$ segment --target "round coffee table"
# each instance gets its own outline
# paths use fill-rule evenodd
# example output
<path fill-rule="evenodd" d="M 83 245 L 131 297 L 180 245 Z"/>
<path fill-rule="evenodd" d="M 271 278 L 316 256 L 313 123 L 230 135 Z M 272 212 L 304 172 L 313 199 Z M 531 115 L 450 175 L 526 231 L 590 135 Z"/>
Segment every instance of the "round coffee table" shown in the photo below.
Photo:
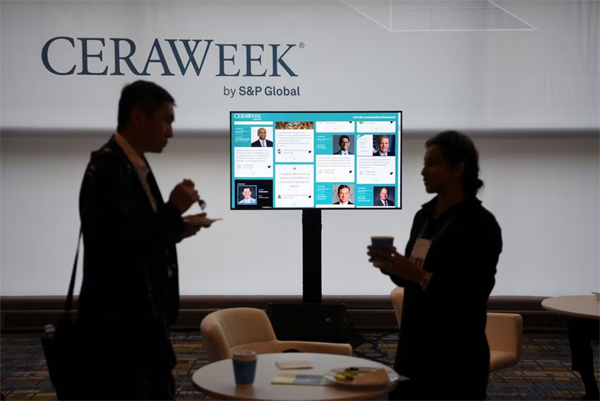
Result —
<path fill-rule="evenodd" d="M 566 315 L 570 317 L 568 334 L 573 363 L 572 370 L 578 370 L 586 390 L 586 399 L 598 399 L 598 389 L 594 375 L 594 370 L 592 350 L 590 343 L 593 340 L 598 340 L 598 324 L 596 321 L 600 319 L 600 300 L 596 299 L 595 295 L 583 295 L 579 296 L 564 296 L 546 299 L 542 302 L 542 306 L 546 309 L 561 314 Z M 576 361 L 578 361 L 579 366 L 575 368 Z M 594 328 L 594 330 L 587 329 L 588 326 Z"/>
<path fill-rule="evenodd" d="M 192 377 L 193 384 L 201 392 L 221 399 L 248 400 L 304 400 L 308 401 L 323 400 L 361 400 L 374 398 L 389 393 L 397 386 L 397 382 L 386 386 L 365 386 L 359 387 L 339 385 L 305 385 L 271 384 L 272 380 L 280 373 L 295 373 L 302 374 L 323 375 L 331 369 L 354 367 L 365 367 L 384 368 L 385 365 L 365 359 L 340 355 L 309 353 L 279 353 L 277 354 L 264 354 L 258 355 L 255 382 L 252 386 L 236 386 L 234 378 L 232 360 L 228 359 L 208 364 L 195 372 Z M 276 365 L 276 361 L 310 361 L 314 366 L 310 369 L 280 370 Z M 400 380 L 408 380 L 405 376 L 400 376 Z"/>
<path fill-rule="evenodd" d="M 600 301 L 593 295 L 581 295 L 577 296 L 565 296 L 550 298 L 548 298 L 542 301 L 542 307 L 550 311 L 574 317 L 589 319 L 600 319 Z"/>

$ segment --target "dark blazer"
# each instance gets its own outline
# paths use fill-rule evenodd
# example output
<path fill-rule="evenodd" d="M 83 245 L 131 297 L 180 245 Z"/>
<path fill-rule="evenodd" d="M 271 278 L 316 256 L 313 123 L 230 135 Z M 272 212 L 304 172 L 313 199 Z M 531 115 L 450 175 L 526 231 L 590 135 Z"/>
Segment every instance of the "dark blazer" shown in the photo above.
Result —
<path fill-rule="evenodd" d="M 383 206 L 383 203 L 380 198 L 377 198 L 374 202 L 374 206 Z M 389 207 L 390 206 L 394 206 L 394 202 L 393 201 L 388 199 L 387 202 Z"/>
<path fill-rule="evenodd" d="M 387 154 L 387 156 L 395 156 L 394 152 L 388 151 Z M 372 155 L 374 156 L 381 156 L 378 150 L 375 154 Z"/>
<path fill-rule="evenodd" d="M 262 147 L 259 140 L 256 141 L 251 143 L 251 147 Z M 273 147 L 273 142 L 269 140 L 265 140 L 267 145 L 266 147 Z"/>
<path fill-rule="evenodd" d="M 334 155 L 342 155 L 342 151 L 340 148 L 340 150 L 334 153 Z M 348 151 L 349 156 L 350 155 L 352 155 L 355 153 Z"/>
<path fill-rule="evenodd" d="M 180 211 L 170 202 L 164 202 L 152 173 L 148 173 L 148 185 L 156 200 L 158 211 L 154 212 L 135 169 L 113 136 L 102 148 L 92 153 L 83 181 L 80 194 L 80 214 L 83 232 L 84 254 L 83 280 L 78 303 L 78 324 L 87 339 L 96 347 L 93 353 L 85 353 L 94 359 L 93 366 L 99 368 L 126 362 L 138 368 L 146 366 L 150 362 L 171 368 L 175 365 L 175 357 L 168 335 L 168 325 L 175 321 L 179 307 L 178 267 L 175 244 L 177 235 L 183 230 L 184 226 Z M 127 386 L 126 372 L 117 378 L 115 371 L 115 380 L 122 379 L 121 385 Z M 169 279 L 167 266 L 171 268 L 172 274 Z"/>
<path fill-rule="evenodd" d="M 340 204 L 340 201 L 338 201 L 333 204 L 338 205 Z M 352 205 L 354 204 L 350 201 L 348 201 L 349 206 L 350 205 Z"/>
<path fill-rule="evenodd" d="M 419 284 L 391 275 L 393 282 L 405 288 L 400 337 L 396 356 L 395 369 L 399 374 L 410 377 L 410 384 L 403 385 L 391 395 L 390 399 L 400 395 L 409 399 L 485 399 L 489 368 L 490 352 L 485 333 L 487 305 L 488 298 L 495 284 L 496 267 L 502 248 L 501 230 L 493 214 L 484 208 L 475 196 L 467 198 L 435 219 L 431 218 L 436 202 L 435 198 L 426 204 L 415 216 L 405 254 L 408 258 L 419 235 L 429 239 L 436 237 L 423 264 L 423 269 L 433 273 L 431 280 L 424 291 Z M 446 361 L 452 361 L 452 369 L 444 368 Z M 446 229 L 439 233 L 448 222 Z"/>

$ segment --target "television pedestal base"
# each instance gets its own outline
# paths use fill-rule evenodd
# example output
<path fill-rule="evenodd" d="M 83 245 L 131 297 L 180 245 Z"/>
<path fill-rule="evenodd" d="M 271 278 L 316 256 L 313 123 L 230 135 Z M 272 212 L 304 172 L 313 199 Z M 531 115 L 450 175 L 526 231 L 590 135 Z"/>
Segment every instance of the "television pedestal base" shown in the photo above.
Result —
<path fill-rule="evenodd" d="M 347 313 L 346 304 L 332 304 L 282 303 L 271 303 L 267 305 L 267 313 L 268 315 L 278 340 L 287 341 L 311 341 L 341 343 L 348 343 L 349 339 L 349 325 Z"/>
<path fill-rule="evenodd" d="M 349 323 L 346 304 L 322 304 L 322 215 L 320 209 L 303 209 L 302 214 L 303 235 L 302 239 L 303 251 L 303 304 L 272 303 L 268 305 L 267 312 L 276 335 L 279 340 L 314 341 L 341 343 L 350 343 L 354 348 L 365 341 Z"/>

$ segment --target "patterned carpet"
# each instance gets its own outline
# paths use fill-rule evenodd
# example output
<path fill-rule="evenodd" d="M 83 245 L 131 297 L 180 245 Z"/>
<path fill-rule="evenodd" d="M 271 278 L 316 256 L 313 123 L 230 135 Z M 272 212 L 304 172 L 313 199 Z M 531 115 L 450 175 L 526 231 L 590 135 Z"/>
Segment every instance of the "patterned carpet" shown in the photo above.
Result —
<path fill-rule="evenodd" d="M 488 398 L 492 400 L 579 400 L 583 394 L 583 386 L 578 376 L 570 370 L 570 353 L 566 333 L 524 333 L 523 355 L 520 363 L 512 368 L 505 369 L 491 374 L 488 389 Z M 55 400 L 55 394 L 49 380 L 44 357 L 39 340 L 41 334 L 33 333 L 1 333 L 1 367 L 0 385 L 2 398 L 8 400 Z M 192 373 L 207 363 L 200 332 L 174 332 L 171 337 L 179 360 L 174 373 L 178 387 L 177 400 L 212 400 L 195 390 L 190 380 Z M 397 333 L 361 333 L 366 341 L 354 350 L 355 356 L 378 361 L 389 366 L 393 365 L 397 339 Z M 600 373 L 597 344 L 595 344 L 595 356 L 596 374 Z"/>

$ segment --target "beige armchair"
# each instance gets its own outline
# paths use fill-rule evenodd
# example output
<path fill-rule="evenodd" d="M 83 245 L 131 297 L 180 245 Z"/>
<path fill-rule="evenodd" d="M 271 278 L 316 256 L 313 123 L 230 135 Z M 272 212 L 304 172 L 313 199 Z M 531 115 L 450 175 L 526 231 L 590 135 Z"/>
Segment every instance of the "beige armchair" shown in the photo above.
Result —
<path fill-rule="evenodd" d="M 399 329 L 401 329 L 401 320 L 403 307 L 404 287 L 395 287 L 391 293 L 391 298 L 397 322 Z"/>
<path fill-rule="evenodd" d="M 520 361 L 522 349 L 522 318 L 520 314 L 504 313 L 495 313 L 487 312 L 486 335 L 490 349 L 490 371 L 495 371 L 516 365 Z M 404 287 L 395 287 L 391 293 L 391 299 L 400 330 L 403 303 Z"/>
<path fill-rule="evenodd" d="M 232 357 L 232 353 L 237 350 L 244 349 L 255 350 L 257 354 L 278 353 L 292 349 L 302 352 L 337 354 L 352 356 L 352 347 L 348 344 L 301 341 L 278 341 L 266 312 L 260 309 L 250 308 L 228 308 L 211 313 L 204 318 L 201 323 L 201 332 L 209 362 L 213 362 Z"/>
<path fill-rule="evenodd" d="M 490 349 L 491 358 L 490 359 L 490 371 L 495 371 L 516 365 L 521 360 L 522 344 L 522 316 L 518 314 L 508 313 L 495 313 L 487 312 L 487 322 L 485 331 Z"/>

